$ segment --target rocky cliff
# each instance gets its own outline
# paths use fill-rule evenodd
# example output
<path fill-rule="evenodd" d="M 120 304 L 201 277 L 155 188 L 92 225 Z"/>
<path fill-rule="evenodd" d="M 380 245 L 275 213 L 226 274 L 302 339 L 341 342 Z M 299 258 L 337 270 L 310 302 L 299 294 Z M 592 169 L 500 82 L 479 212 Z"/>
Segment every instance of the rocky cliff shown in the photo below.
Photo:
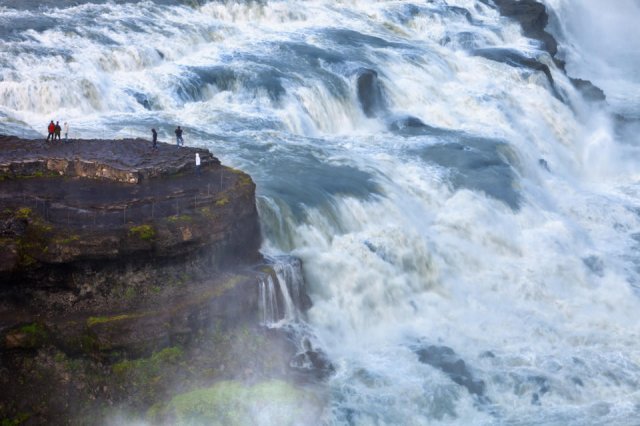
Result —
<path fill-rule="evenodd" d="M 237 170 L 221 166 L 218 160 L 205 150 L 162 145 L 155 151 L 143 140 L 103 141 L 75 141 L 70 144 L 49 145 L 45 143 L 0 137 L 0 178 L 3 187 L 0 196 L 0 272 L 2 301 L 11 300 L 16 306 L 68 312 L 92 309 L 122 307 L 124 295 L 138 289 L 137 284 L 163 287 L 176 280 L 176 274 L 201 276 L 229 264 L 253 262 L 259 258 L 260 233 L 254 198 L 255 185 L 249 176 Z M 195 174 L 195 152 L 202 157 L 201 173 Z"/>
<path fill-rule="evenodd" d="M 276 281 L 275 273 L 259 255 L 260 233 L 255 200 L 255 184 L 246 173 L 224 166 L 207 150 L 162 144 L 156 150 L 145 140 L 79 140 L 54 144 L 0 135 L 0 388 L 0 420 L 36 424 L 59 424 L 81 422 L 104 421 L 110 408 L 144 414 L 149 407 L 173 396 L 176 386 L 188 390 L 223 380 L 248 379 L 257 375 L 272 378 L 289 374 L 288 361 L 296 352 L 285 336 L 259 326 L 260 283 L 270 277 Z M 202 160 L 201 170 L 194 169 L 196 152 Z"/>
<path fill-rule="evenodd" d="M 548 53 L 558 69 L 566 73 L 565 62 L 558 57 L 558 42 L 547 28 L 550 20 L 549 11 L 543 3 L 537 0 L 479 0 L 491 7 L 495 7 L 502 16 L 513 20 L 521 26 L 523 35 L 540 42 L 541 48 Z M 533 58 L 522 55 L 509 49 L 499 48 L 501 49 L 477 49 L 474 54 L 496 61 L 505 63 L 511 66 L 529 68 L 533 70 L 543 72 L 551 85 L 555 95 L 563 101 L 567 101 L 567 97 L 555 85 L 549 65 L 539 58 Z M 603 91 L 589 81 L 568 76 L 571 82 L 588 101 L 605 101 L 606 97 Z"/>

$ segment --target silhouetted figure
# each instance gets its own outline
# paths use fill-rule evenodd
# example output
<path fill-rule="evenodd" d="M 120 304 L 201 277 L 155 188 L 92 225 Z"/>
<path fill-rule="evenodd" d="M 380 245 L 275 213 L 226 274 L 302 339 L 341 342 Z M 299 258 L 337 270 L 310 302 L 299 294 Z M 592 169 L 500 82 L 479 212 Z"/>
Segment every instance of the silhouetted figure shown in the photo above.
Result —
<path fill-rule="evenodd" d="M 48 141 L 51 139 L 52 143 L 54 141 L 55 131 L 55 125 L 53 121 L 52 119 L 48 126 L 48 136 L 46 141 Z"/>
<path fill-rule="evenodd" d="M 56 122 L 54 129 L 55 133 L 54 139 L 61 140 L 61 125 L 60 127 L 59 122 Z"/>
<path fill-rule="evenodd" d="M 196 174 L 199 175 L 200 175 L 201 171 L 201 160 L 198 152 L 195 155 L 195 166 Z"/>
<path fill-rule="evenodd" d="M 63 133 L 65 137 L 65 141 L 68 141 L 69 127 L 69 126 L 68 122 L 65 122 L 63 126 Z"/>
<path fill-rule="evenodd" d="M 152 128 L 151 130 L 152 134 L 152 147 L 153 149 L 157 149 L 157 133 L 155 129 L 156 128 Z"/>
<path fill-rule="evenodd" d="M 183 135 L 183 131 L 179 125 L 175 131 L 176 136 L 176 140 L 177 146 L 183 146 L 184 144 Z"/>

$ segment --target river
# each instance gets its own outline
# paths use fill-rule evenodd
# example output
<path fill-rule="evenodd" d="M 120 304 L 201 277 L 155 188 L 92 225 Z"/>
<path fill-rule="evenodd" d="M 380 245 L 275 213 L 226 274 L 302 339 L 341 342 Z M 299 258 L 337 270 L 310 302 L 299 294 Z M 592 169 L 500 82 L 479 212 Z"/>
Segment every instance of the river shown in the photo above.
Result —
<path fill-rule="evenodd" d="M 173 143 L 173 128 L 182 125 L 186 144 L 209 148 L 222 162 L 247 171 L 256 180 L 265 256 L 292 255 L 302 260 L 303 276 L 313 302 L 305 321 L 315 346 L 324 350 L 336 369 L 323 385 L 330 396 L 322 423 L 365 425 L 631 425 L 640 423 L 640 51 L 640 4 L 635 0 L 544 0 L 550 15 L 548 31 L 556 37 L 566 72 L 557 65 L 538 40 L 525 37 L 518 22 L 501 16 L 491 2 L 476 0 L 386 1 L 363 0 L 219 1 L 0 1 L 0 132 L 29 136 L 43 134 L 50 119 L 70 122 L 70 137 L 101 138 L 150 137 L 151 126 L 159 130 L 159 140 Z M 572 84 L 568 76 L 591 81 L 605 92 L 607 102 L 587 100 Z M 546 72 L 521 64 L 524 58 L 546 66 Z"/>

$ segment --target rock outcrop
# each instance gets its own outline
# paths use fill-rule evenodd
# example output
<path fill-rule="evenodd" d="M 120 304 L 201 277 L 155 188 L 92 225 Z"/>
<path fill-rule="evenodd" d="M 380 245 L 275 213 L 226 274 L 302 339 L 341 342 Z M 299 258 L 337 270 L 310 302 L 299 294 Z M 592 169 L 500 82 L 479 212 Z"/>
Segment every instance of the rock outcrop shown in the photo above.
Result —
<path fill-rule="evenodd" d="M 553 57 L 558 53 L 558 45 L 555 39 L 546 29 L 549 19 L 545 5 L 535 0 L 492 0 L 498 9 L 501 15 L 515 20 L 521 25 L 524 35 L 530 38 L 539 40 L 543 44 L 543 48 Z"/>
<path fill-rule="evenodd" d="M 546 6 L 537 0 L 480 0 L 484 3 L 496 7 L 500 14 L 519 23 L 525 36 L 540 42 L 543 50 L 549 53 L 554 62 L 559 69 L 566 73 L 565 62 L 558 58 L 558 43 L 552 34 L 547 31 L 547 26 L 549 22 L 549 16 Z M 474 53 L 492 60 L 506 63 L 512 66 L 520 66 L 543 72 L 549 81 L 556 97 L 561 98 L 556 88 L 548 66 L 533 58 L 527 58 L 519 55 L 515 56 L 507 49 L 479 49 Z M 589 101 L 606 101 L 606 96 L 602 90 L 589 81 L 570 77 L 569 78 L 575 88 Z"/>
<path fill-rule="evenodd" d="M 259 254 L 260 232 L 255 200 L 255 184 L 246 173 L 224 166 L 207 150 L 162 144 L 156 150 L 145 140 L 77 140 L 67 143 L 48 143 L 0 135 L 0 389 L 0 420 L 38 424 L 94 423 L 97 412 L 108 418 L 109 407 L 133 412 L 139 419 L 151 405 L 171 398 L 177 382 L 182 390 L 210 386 L 218 380 L 242 380 L 254 377 L 280 378 L 289 374 L 288 361 L 298 351 L 284 335 L 260 326 L 260 303 L 265 279 L 277 280 L 276 273 Z M 195 153 L 201 157 L 201 170 L 195 170 Z"/>
<path fill-rule="evenodd" d="M 224 167 L 206 150 L 161 145 L 159 150 L 152 150 L 147 142 L 140 140 L 108 141 L 75 141 L 70 144 L 47 145 L 40 142 L 1 137 L 0 178 L 3 182 L 0 197 L 0 271 L 2 300 L 30 309 L 70 311 L 123 308 L 123 296 L 144 291 L 139 287 L 166 286 L 183 276 L 197 278 L 229 264 L 251 263 L 259 259 L 260 232 L 254 198 L 255 185 L 249 176 L 237 170 Z M 202 158 L 201 173 L 195 174 L 195 152 Z"/>

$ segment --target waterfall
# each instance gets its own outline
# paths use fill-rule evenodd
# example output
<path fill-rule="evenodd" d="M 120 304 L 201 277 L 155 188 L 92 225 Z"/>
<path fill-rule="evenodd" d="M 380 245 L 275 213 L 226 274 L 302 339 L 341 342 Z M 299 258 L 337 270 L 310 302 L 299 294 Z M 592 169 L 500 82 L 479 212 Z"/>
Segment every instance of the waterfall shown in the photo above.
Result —
<path fill-rule="evenodd" d="M 271 326 L 277 322 L 280 318 L 278 306 L 277 296 L 273 279 L 271 275 L 267 275 L 259 278 L 260 304 L 259 309 L 260 307 L 262 321 L 262 325 Z"/>
<path fill-rule="evenodd" d="M 262 324 L 268 327 L 278 327 L 295 324 L 301 319 L 301 311 L 304 306 L 304 281 L 302 274 L 301 262 L 297 259 L 290 256 L 271 257 L 271 264 L 274 274 L 264 274 L 259 280 L 260 302 L 260 308 L 262 320 Z"/>
<path fill-rule="evenodd" d="M 266 327 L 308 329 L 312 350 L 299 359 L 303 365 L 318 348 L 337 369 L 325 379 L 332 424 L 483 424 L 625 425 L 636 423 L 640 401 L 640 326 L 636 320 L 640 299 L 633 286 L 640 282 L 640 139 L 640 85 L 637 35 L 640 10 L 637 0 L 544 0 L 550 16 L 548 31 L 558 40 L 558 61 L 514 19 L 501 15 L 493 0 L 373 1 L 291 0 L 182 2 L 67 2 L 51 0 L 47 8 L 0 1 L 0 132 L 41 132 L 52 117 L 69 121 L 77 137 L 144 136 L 155 126 L 161 140 L 169 140 L 177 123 L 185 128 L 187 144 L 208 148 L 224 163 L 247 171 L 255 180 L 264 241 L 262 252 L 271 262 L 259 285 L 260 319 Z M 606 101 L 588 98 L 589 86 L 569 78 L 590 79 L 607 97 Z M 512 13 L 536 13 L 533 1 L 514 1 Z M 541 22 L 542 16 L 520 16 L 527 25 Z"/>
<path fill-rule="evenodd" d="M 278 262 L 274 266 L 274 268 L 283 297 L 284 313 L 284 321 L 289 322 L 296 321 L 300 316 L 300 308 L 302 305 L 301 293 L 304 282 L 302 275 L 301 263 L 298 259 L 290 258 L 285 261 Z"/>

